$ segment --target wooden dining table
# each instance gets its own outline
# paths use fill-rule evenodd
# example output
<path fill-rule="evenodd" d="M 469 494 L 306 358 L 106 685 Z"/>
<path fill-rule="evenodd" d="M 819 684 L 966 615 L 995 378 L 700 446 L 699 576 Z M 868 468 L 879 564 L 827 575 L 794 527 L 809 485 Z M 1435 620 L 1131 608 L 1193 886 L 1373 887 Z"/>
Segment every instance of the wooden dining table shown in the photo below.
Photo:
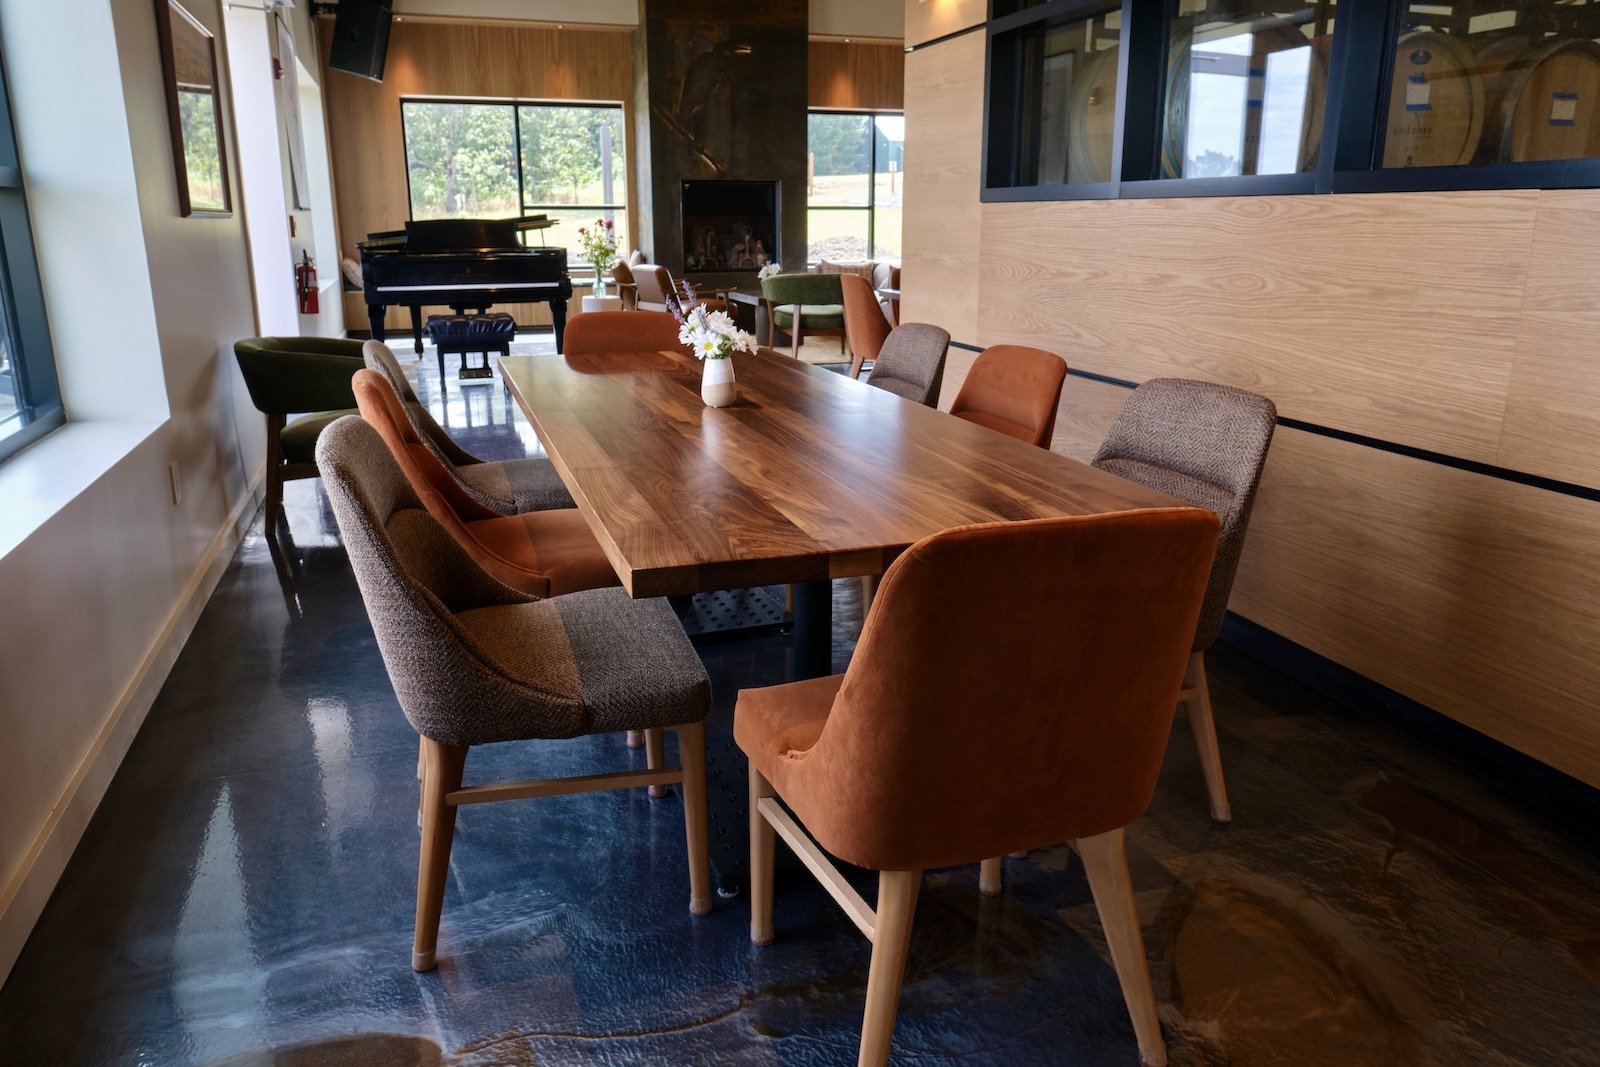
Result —
<path fill-rule="evenodd" d="M 967 524 L 1187 505 L 1159 492 L 773 351 L 734 355 L 738 400 L 727 408 L 707 408 L 700 396 L 701 362 L 675 351 L 505 357 L 499 361 L 506 381 L 630 596 L 647 597 L 795 583 L 795 676 L 808 678 L 831 672 L 831 579 L 881 574 L 911 543 L 942 530 Z"/>

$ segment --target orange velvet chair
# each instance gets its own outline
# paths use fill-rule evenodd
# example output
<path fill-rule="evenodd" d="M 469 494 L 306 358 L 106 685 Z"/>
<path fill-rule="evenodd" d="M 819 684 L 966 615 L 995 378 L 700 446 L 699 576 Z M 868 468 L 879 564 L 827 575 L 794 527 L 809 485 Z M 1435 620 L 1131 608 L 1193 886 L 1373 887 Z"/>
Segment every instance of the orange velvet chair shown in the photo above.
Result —
<path fill-rule="evenodd" d="M 859 378 L 864 362 L 876 360 L 890 332 L 890 326 L 871 284 L 862 276 L 842 273 L 839 277 L 842 292 L 846 335 L 852 354 L 850 374 L 852 378 Z"/>
<path fill-rule="evenodd" d="M 551 509 L 505 517 L 483 506 L 467 494 L 420 439 L 388 382 L 374 371 L 365 368 L 355 373 L 352 383 L 360 415 L 378 431 L 428 512 L 484 570 L 504 585 L 531 596 L 545 597 L 621 584 L 599 544 L 577 508 Z"/>
<path fill-rule="evenodd" d="M 859 1064 L 876 1066 L 887 1061 L 921 872 L 1041 845 L 1076 839 L 1145 1064 L 1166 1062 L 1123 845 L 1123 828 L 1141 816 L 1153 795 L 1217 538 L 1218 518 L 1202 508 L 1174 508 L 974 526 L 946 531 L 916 543 L 889 568 L 846 674 L 739 693 L 734 736 L 750 762 L 752 941 L 772 941 L 774 836 L 781 833 L 873 943 Z M 821 851 L 880 873 L 877 908 L 869 907 Z M 958 619 L 948 611 L 950 588 L 983 588 L 988 595 L 966 601 Z"/>
<path fill-rule="evenodd" d="M 579 355 L 655 351 L 673 349 L 688 351 L 678 340 L 679 323 L 670 313 L 663 311 L 604 311 L 582 313 L 569 320 L 564 341 L 564 355 Z"/>
<path fill-rule="evenodd" d="M 1041 447 L 1050 448 L 1061 392 L 1068 369 L 1065 360 L 1054 354 L 1037 348 L 1015 345 L 997 345 L 984 350 L 973 363 L 950 409 L 951 414 Z"/>

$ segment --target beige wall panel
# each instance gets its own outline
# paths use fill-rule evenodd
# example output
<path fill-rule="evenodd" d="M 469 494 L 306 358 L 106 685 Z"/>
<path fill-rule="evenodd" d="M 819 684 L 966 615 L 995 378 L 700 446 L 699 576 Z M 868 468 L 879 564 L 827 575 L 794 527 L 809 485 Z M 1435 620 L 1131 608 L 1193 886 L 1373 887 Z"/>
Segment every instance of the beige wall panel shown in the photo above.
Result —
<path fill-rule="evenodd" d="M 342 255 L 357 258 L 355 246 L 367 233 L 399 228 L 410 215 L 400 109 L 401 96 L 424 96 L 622 101 L 630 113 L 632 92 L 631 39 L 629 32 L 562 30 L 546 27 L 513 28 L 501 25 L 396 23 L 392 30 L 384 82 L 378 83 L 326 69 L 327 42 L 333 23 L 322 19 L 324 71 Z M 552 246 L 576 239 L 558 227 L 549 233 Z M 630 173 L 630 203 L 634 190 Z"/>
<path fill-rule="evenodd" d="M 1087 463 L 1098 449 L 1131 392 L 1128 388 L 1069 375 L 1065 382 L 1051 446 L 1052 450 Z"/>
<path fill-rule="evenodd" d="M 811 40 L 808 49 L 808 104 L 814 108 L 897 110 L 903 108 L 905 95 L 905 52 L 903 46 L 895 44 L 825 41 Z"/>
<path fill-rule="evenodd" d="M 1486 462 L 1495 462 L 1539 194 L 1529 191 L 1057 202 L 983 205 L 978 342 L 1025 342 L 1061 352 L 1076 367 L 1135 381 L 1159 375 L 1196 376 L 1271 395 L 1283 415 Z M 908 252 L 907 281 L 918 262 Z"/>
<path fill-rule="evenodd" d="M 906 179 L 903 220 L 902 321 L 936 323 L 950 332 L 955 341 L 971 343 L 976 339 L 978 288 L 975 272 L 976 251 L 981 245 L 982 210 L 978 200 L 981 151 L 984 35 L 971 34 L 906 55 Z"/>
<path fill-rule="evenodd" d="M 1600 669 L 1600 504 L 1280 427 L 1269 456 L 1231 606 L 1235 611 L 1272 631 L 1584 781 L 1600 786 L 1600 735 L 1594 712 Z"/>
<path fill-rule="evenodd" d="M 907 45 L 914 46 L 985 22 L 987 15 L 987 0 L 907 0 L 905 19 L 905 40 Z"/>
<path fill-rule="evenodd" d="M 1504 467 L 1600 488 L 1600 269 L 1600 190 L 1548 190 L 1541 193 L 1529 271 L 1498 463 Z"/>

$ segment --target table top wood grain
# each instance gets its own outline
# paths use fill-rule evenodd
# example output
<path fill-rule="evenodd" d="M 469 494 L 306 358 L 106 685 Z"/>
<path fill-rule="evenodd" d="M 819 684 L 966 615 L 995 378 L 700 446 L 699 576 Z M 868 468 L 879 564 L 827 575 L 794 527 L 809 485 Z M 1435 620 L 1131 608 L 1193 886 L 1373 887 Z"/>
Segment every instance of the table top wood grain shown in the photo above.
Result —
<path fill-rule="evenodd" d="M 502 357 L 504 377 L 631 596 L 644 597 L 882 573 L 897 555 L 917 540 L 949 527 L 986 522 L 1184 505 L 1164 494 L 781 354 L 765 351 L 733 356 L 739 399 L 726 409 L 706 408 L 700 397 L 701 362 L 672 352 Z"/>

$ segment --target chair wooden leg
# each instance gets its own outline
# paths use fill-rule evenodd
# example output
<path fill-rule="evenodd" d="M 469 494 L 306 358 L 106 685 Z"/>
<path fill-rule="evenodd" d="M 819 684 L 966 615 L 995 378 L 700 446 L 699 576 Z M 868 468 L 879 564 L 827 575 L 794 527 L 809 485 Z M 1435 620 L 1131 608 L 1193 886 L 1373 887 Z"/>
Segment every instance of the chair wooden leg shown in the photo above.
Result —
<path fill-rule="evenodd" d="M 1213 711 L 1205 668 L 1203 651 L 1191 654 L 1184 682 L 1185 689 L 1194 691 L 1196 695 L 1184 701 L 1191 729 L 1197 749 L 1208 794 L 1212 819 L 1219 823 L 1231 822 L 1231 814 L 1222 767 Z"/>
<path fill-rule="evenodd" d="M 664 765 L 664 747 L 663 730 L 656 728 L 644 731 L 647 767 L 652 770 L 661 769 Z M 668 788 L 664 785 L 652 785 L 647 788 L 648 795 L 653 798 L 665 797 L 668 793 Z"/>
<path fill-rule="evenodd" d="M 422 746 L 425 768 L 422 790 L 422 819 L 414 945 L 412 965 L 417 972 L 434 969 L 439 925 L 457 809 L 446 802 L 446 795 L 461 786 L 467 747 L 444 745 L 423 737 Z"/>
<path fill-rule="evenodd" d="M 682 794 L 691 895 L 690 910 L 695 916 L 707 915 L 712 909 L 712 890 L 710 873 L 706 784 L 705 731 L 703 721 L 677 726 L 679 758 L 684 775 Z"/>
<path fill-rule="evenodd" d="M 912 925 L 922 871 L 880 871 L 880 883 L 860 1049 L 857 1067 L 884 1067 L 888 1061 Z"/>
<path fill-rule="evenodd" d="M 851 361 L 850 378 L 859 380 L 860 375 L 864 364 L 864 358 L 862 354 L 855 352 L 852 348 L 851 355 Z"/>
<path fill-rule="evenodd" d="M 286 423 L 286 417 L 282 415 L 268 415 L 267 422 L 264 523 L 266 536 L 275 542 L 278 536 L 277 527 L 283 513 L 282 508 L 284 482 L 281 435 Z"/>
<path fill-rule="evenodd" d="M 626 742 L 628 748 L 635 749 L 640 748 L 644 742 L 644 732 L 641 730 L 628 730 L 626 733 Z"/>
<path fill-rule="evenodd" d="M 1164 1067 L 1167 1059 L 1155 1006 L 1136 905 L 1125 855 L 1124 829 L 1118 829 L 1100 835 L 1078 839 L 1077 844 L 1134 1030 L 1143 1067 Z"/>
<path fill-rule="evenodd" d="M 795 316 L 791 332 L 792 344 L 792 357 L 799 359 L 799 351 L 802 344 L 802 325 L 800 320 L 801 308 L 798 304 L 795 309 Z"/>
<path fill-rule="evenodd" d="M 773 900 L 773 879 L 775 852 L 775 830 L 758 811 L 758 802 L 763 798 L 775 796 L 775 790 L 752 763 L 749 767 L 750 875 L 751 941 L 757 945 L 770 945 L 774 939 L 772 918 Z"/>
<path fill-rule="evenodd" d="M 1002 857 L 993 857 L 982 861 L 980 867 L 979 887 L 982 894 L 986 896 L 997 896 L 1002 890 Z"/>
<path fill-rule="evenodd" d="M 880 575 L 865 575 L 860 578 L 860 583 L 862 602 L 862 617 L 864 622 L 871 608 L 881 577 Z"/>

